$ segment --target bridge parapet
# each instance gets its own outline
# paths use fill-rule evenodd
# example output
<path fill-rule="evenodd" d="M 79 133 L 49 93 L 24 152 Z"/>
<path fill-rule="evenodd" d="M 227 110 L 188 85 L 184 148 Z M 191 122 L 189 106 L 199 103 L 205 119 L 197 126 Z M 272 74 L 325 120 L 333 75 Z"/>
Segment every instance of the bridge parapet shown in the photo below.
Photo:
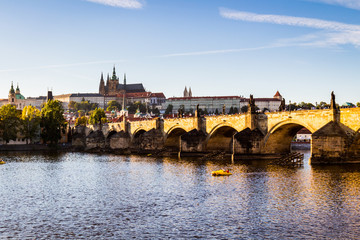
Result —
<path fill-rule="evenodd" d="M 350 128 L 356 132 L 357 131 L 360 129 L 360 108 L 344 108 L 340 109 L 340 122 Z"/>
<path fill-rule="evenodd" d="M 156 129 L 157 123 L 157 119 L 150 119 L 150 120 L 132 121 L 130 123 L 130 132 L 132 135 L 136 132 L 140 130 L 149 131 L 152 129 Z"/>
<path fill-rule="evenodd" d="M 122 124 L 118 122 L 119 123 L 108 123 L 108 127 L 109 131 L 114 131 L 118 132 L 125 131 L 125 129 L 123 129 L 123 124 Z"/>
<path fill-rule="evenodd" d="M 235 114 L 233 115 L 227 115 L 211 116 L 207 116 L 205 117 L 206 121 L 206 132 L 209 134 L 213 132 L 217 129 L 221 127 L 226 126 L 234 128 L 235 130 L 239 132 L 246 128 L 246 114 Z"/>
<path fill-rule="evenodd" d="M 265 113 L 268 117 L 268 131 L 271 132 L 281 125 L 288 123 L 293 123 L 301 125 L 307 128 L 309 131 L 314 132 L 321 128 L 329 122 L 333 120 L 333 111 L 330 109 L 324 109 L 320 110 L 303 110 L 288 112 L 277 112 Z"/>
<path fill-rule="evenodd" d="M 181 128 L 188 132 L 192 130 L 197 128 L 197 124 L 198 124 L 197 120 L 199 120 L 195 117 L 188 117 L 184 118 L 178 118 L 164 119 L 164 132 L 165 134 L 169 134 L 172 130 L 173 129 L 177 128 Z"/>

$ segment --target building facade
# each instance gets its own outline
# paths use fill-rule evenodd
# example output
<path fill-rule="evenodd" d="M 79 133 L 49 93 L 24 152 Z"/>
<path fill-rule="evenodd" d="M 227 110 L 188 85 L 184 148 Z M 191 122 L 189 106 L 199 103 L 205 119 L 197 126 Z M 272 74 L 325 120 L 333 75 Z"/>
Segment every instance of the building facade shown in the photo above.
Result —
<path fill-rule="evenodd" d="M 167 99 L 164 108 L 166 109 L 168 105 L 172 104 L 173 108 L 172 113 L 177 113 L 179 109 L 183 109 L 185 113 L 186 112 L 194 112 L 198 105 L 204 112 L 205 110 L 209 113 L 214 113 L 216 112 L 221 113 L 225 110 L 225 113 L 229 113 L 231 108 L 236 111 L 236 108 L 239 113 L 244 106 L 248 106 L 249 98 L 245 98 L 241 96 L 212 96 L 196 97 L 192 97 L 191 88 L 188 92 L 186 86 L 182 97 L 175 97 Z M 282 100 L 283 99 L 280 93 L 277 91 L 273 98 L 254 98 L 256 107 L 257 106 L 260 111 L 278 111 Z"/>

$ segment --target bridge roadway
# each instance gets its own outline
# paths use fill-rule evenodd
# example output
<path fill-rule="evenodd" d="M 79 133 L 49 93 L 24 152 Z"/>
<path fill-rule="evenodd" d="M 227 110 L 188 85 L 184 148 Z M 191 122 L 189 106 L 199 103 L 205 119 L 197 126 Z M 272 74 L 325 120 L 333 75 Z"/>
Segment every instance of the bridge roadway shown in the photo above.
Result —
<path fill-rule="evenodd" d="M 191 153 L 200 152 L 223 151 L 237 155 L 266 154 L 284 154 L 290 152 L 290 144 L 296 133 L 303 127 L 307 128 L 312 134 L 311 149 L 312 153 L 311 163 L 333 163 L 356 162 L 360 159 L 360 108 L 347 108 L 343 109 L 329 109 L 273 112 L 264 114 L 252 112 L 242 114 L 196 117 L 173 118 L 167 119 L 156 119 L 132 121 L 127 120 L 119 123 L 110 123 L 102 128 L 104 138 L 112 149 L 138 148 L 146 150 L 159 150 L 164 149 Z M 94 146 L 88 138 L 98 128 L 90 125 L 86 131 L 87 138 L 86 143 L 88 148 Z"/>

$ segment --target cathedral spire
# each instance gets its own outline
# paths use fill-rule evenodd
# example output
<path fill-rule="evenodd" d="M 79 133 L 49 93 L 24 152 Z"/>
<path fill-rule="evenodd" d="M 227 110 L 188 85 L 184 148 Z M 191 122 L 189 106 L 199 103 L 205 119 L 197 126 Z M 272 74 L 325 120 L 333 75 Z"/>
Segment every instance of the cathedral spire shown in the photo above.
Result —
<path fill-rule="evenodd" d="M 113 73 L 111 81 L 112 80 L 117 80 L 117 76 L 116 75 L 115 64 L 113 68 Z"/>
<path fill-rule="evenodd" d="M 186 86 L 185 85 L 184 94 L 183 92 L 183 97 L 188 97 L 189 95 L 188 91 Z"/>
<path fill-rule="evenodd" d="M 103 73 L 101 73 L 101 76 L 99 88 L 99 94 L 100 94 L 104 95 L 105 93 L 105 84 L 103 76 Z"/>
<path fill-rule="evenodd" d="M 19 84 L 17 83 L 16 93 L 20 93 Z"/>
<path fill-rule="evenodd" d="M 13 81 L 11 84 L 11 88 L 9 92 L 10 93 L 12 94 L 16 92 L 15 91 L 13 85 Z"/>

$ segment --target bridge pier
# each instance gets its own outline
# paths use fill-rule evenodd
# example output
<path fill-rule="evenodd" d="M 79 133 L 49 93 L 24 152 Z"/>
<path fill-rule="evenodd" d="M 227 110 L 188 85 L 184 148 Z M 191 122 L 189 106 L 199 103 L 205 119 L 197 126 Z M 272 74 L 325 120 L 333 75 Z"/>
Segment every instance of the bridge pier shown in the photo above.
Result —
<path fill-rule="evenodd" d="M 237 133 L 233 136 L 233 154 L 237 155 L 238 154 L 261 154 L 262 152 L 262 148 L 264 141 L 264 134 L 258 129 L 251 130 L 250 128 L 247 128 L 242 131 Z"/>

